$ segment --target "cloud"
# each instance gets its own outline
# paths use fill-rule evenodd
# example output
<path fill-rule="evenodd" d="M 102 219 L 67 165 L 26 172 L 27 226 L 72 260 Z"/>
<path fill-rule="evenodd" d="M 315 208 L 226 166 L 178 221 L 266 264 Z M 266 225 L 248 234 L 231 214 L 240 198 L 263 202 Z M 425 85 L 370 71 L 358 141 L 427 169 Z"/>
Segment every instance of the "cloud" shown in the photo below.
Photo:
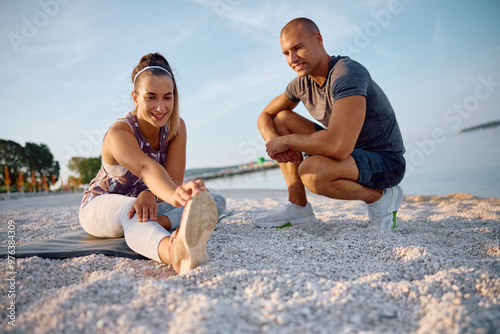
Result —
<path fill-rule="evenodd" d="M 172 47 L 180 45 L 185 43 L 191 40 L 196 33 L 198 29 L 193 26 L 193 25 L 186 24 L 180 28 L 176 29 L 176 35 L 172 34 L 167 40 L 168 47 Z"/>
<path fill-rule="evenodd" d="M 446 46 L 445 41 L 446 37 L 446 33 L 441 22 L 442 22 L 442 20 L 438 18 L 435 23 L 431 42 L 431 51 L 434 56 L 438 59 L 440 60 L 444 60 L 445 56 L 445 50 Z"/>
<path fill-rule="evenodd" d="M 276 68 L 275 63 L 270 62 L 266 65 L 261 65 L 259 69 L 252 69 L 230 78 L 223 78 L 213 79 L 205 82 L 205 88 L 197 94 L 186 97 L 182 102 L 182 109 L 186 118 L 190 118 L 190 125 L 193 129 L 197 129 L 201 128 L 205 125 L 229 114 L 240 111 L 249 105 L 256 102 L 260 104 L 263 102 L 263 98 L 269 96 L 269 90 L 265 87 L 282 87 L 286 84 L 288 79 L 285 73 L 286 67 L 282 66 L 282 70 Z M 209 112 L 200 112 L 201 107 L 203 110 Z"/>
<path fill-rule="evenodd" d="M 216 0 L 191 0 L 206 7 L 223 20 L 226 20 L 234 27 L 240 31 L 254 38 L 272 43 L 277 43 L 281 29 L 288 22 L 297 17 L 307 17 L 313 20 L 319 27 L 325 40 L 332 44 L 336 44 L 354 33 L 356 27 L 351 21 L 348 16 L 342 13 L 341 9 L 343 5 L 340 1 L 315 1 L 314 3 L 302 1 L 267 1 L 263 2 Z"/>

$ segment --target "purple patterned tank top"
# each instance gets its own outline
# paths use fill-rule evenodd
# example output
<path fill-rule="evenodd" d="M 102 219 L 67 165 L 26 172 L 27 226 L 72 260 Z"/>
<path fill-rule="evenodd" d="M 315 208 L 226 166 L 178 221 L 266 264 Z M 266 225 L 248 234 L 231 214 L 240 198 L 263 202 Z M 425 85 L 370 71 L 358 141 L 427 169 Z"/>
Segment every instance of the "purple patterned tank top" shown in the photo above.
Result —
<path fill-rule="evenodd" d="M 141 179 L 127 170 L 122 176 L 116 176 L 110 175 L 102 165 L 96 177 L 91 182 L 88 189 L 84 194 L 82 204 L 86 204 L 96 197 L 103 194 L 119 194 L 131 197 L 136 197 L 144 190 L 148 188 Z M 169 143 L 166 141 L 168 130 L 166 125 L 160 129 L 160 147 L 159 151 L 155 151 L 149 144 L 141 132 L 134 114 L 130 113 L 124 118 L 118 119 L 129 124 L 135 136 L 142 151 L 161 165 L 165 167 L 166 161 L 166 156 Z"/>

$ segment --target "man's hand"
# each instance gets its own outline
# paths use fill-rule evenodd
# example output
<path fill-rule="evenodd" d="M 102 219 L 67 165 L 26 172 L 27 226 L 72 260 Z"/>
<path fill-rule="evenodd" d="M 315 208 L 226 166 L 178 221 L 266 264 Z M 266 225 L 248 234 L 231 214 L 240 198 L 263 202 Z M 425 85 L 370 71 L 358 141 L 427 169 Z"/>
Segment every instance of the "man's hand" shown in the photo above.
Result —
<path fill-rule="evenodd" d="M 283 136 L 279 137 L 280 136 L 269 139 L 266 144 L 266 151 L 269 156 L 270 157 L 274 159 L 274 158 L 276 154 L 284 152 L 288 150 L 288 147 L 286 146 L 285 139 Z"/>
<path fill-rule="evenodd" d="M 286 151 L 275 155 L 274 160 L 275 160 L 279 163 L 288 163 L 301 162 L 302 160 L 302 155 L 298 152 L 294 150 L 290 149 Z"/>
<path fill-rule="evenodd" d="M 266 150 L 270 158 L 275 159 L 278 163 L 299 162 L 303 159 L 301 153 L 287 147 L 284 136 L 280 137 L 271 138 L 266 144 Z"/>
<path fill-rule="evenodd" d="M 148 220 L 155 221 L 157 220 L 157 209 L 156 196 L 150 191 L 145 190 L 141 192 L 135 201 L 132 207 L 128 213 L 128 218 L 131 219 L 136 212 L 137 214 L 137 218 L 138 222 L 147 222 Z"/>

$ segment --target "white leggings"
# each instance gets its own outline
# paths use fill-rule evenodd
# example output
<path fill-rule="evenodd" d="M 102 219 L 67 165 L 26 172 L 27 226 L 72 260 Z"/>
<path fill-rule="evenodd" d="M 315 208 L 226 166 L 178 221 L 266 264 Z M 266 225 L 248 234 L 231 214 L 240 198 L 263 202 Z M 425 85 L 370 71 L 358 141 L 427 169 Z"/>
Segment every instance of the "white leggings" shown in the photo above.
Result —
<path fill-rule="evenodd" d="M 127 215 L 131 208 L 136 198 L 115 194 L 104 194 L 96 197 L 86 204 L 81 206 L 79 214 L 80 223 L 86 232 L 96 237 L 105 238 L 125 237 L 125 241 L 130 248 L 137 253 L 161 263 L 158 251 L 158 247 L 161 240 L 166 237 L 170 236 L 173 231 L 179 227 L 184 207 L 177 208 L 165 202 L 158 203 L 157 216 L 162 215 L 167 216 L 171 223 L 171 228 L 170 232 L 166 230 L 157 222 L 148 220 L 148 222 L 138 222 L 136 215 L 129 219 Z M 210 193 L 216 204 L 219 218 L 225 210 L 226 200 L 220 195 Z"/>

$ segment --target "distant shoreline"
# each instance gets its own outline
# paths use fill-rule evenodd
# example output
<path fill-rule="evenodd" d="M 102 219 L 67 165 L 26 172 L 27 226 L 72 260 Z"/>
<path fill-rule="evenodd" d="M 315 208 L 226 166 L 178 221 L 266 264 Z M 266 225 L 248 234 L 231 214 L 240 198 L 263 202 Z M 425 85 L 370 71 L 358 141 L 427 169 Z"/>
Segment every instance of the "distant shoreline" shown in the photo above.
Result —
<path fill-rule="evenodd" d="M 200 179 L 207 180 L 225 177 L 229 176 L 238 175 L 256 172 L 271 169 L 278 168 L 279 164 L 275 161 L 267 161 L 261 164 L 248 164 L 237 166 L 230 167 L 212 168 L 205 170 L 194 170 L 193 169 L 194 173 L 185 176 L 185 181 Z M 186 171 L 187 173 L 190 171 Z"/>
<path fill-rule="evenodd" d="M 235 166 L 195 169 L 187 170 L 184 180 L 186 182 L 199 179 L 208 180 L 250 173 L 272 169 L 280 167 L 276 161 L 266 161 L 262 163 L 254 163 Z M 47 192 L 43 191 L 33 192 L 4 192 L 0 193 L 0 200 L 25 198 L 29 198 L 39 196 L 46 196 L 63 194 L 82 193 L 86 190 L 88 185 L 82 185 L 82 188 L 78 190 L 62 191 L 51 191 Z"/>
<path fill-rule="evenodd" d="M 476 126 L 465 128 L 460 131 L 460 133 L 470 132 L 479 130 L 484 129 L 492 128 L 500 126 L 500 120 L 498 121 L 494 121 L 486 123 L 481 124 Z"/>

